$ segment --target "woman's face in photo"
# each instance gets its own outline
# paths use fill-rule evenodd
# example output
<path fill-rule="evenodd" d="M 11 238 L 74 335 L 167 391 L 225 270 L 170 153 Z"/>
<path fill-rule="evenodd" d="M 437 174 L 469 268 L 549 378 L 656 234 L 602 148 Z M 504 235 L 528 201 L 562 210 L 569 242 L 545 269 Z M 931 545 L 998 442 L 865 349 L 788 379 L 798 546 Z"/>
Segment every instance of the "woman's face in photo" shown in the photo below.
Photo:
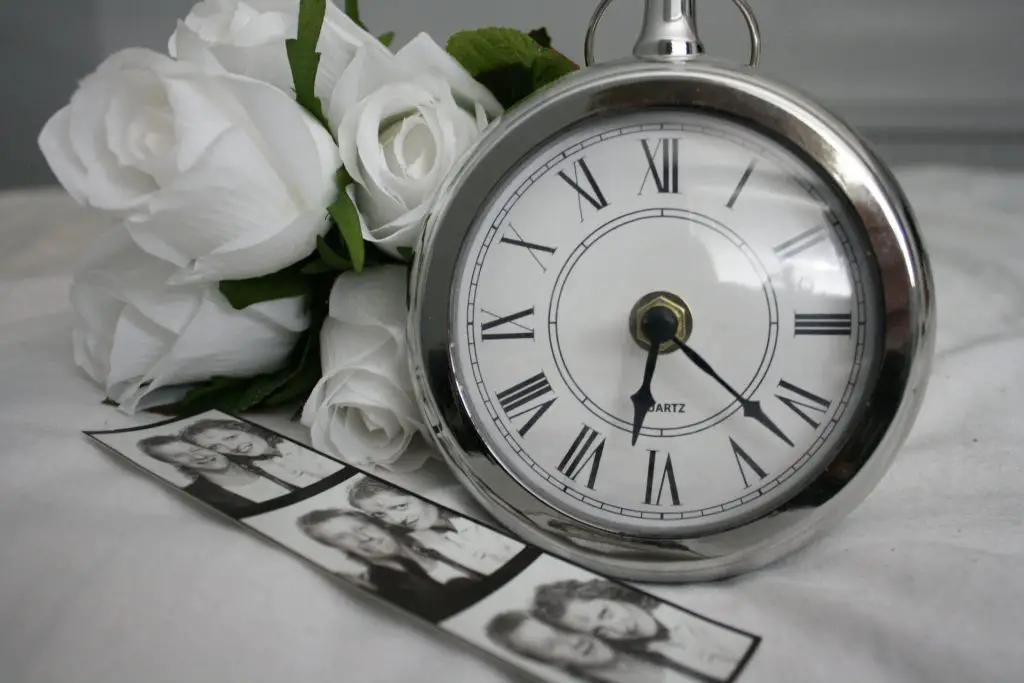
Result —
<path fill-rule="evenodd" d="M 569 600 L 566 605 L 565 612 L 559 621 L 566 628 L 591 634 L 610 640 L 630 640 L 650 638 L 658 633 L 658 623 L 651 614 L 641 607 L 628 602 L 599 598 L 585 600 L 577 599 Z"/>
<path fill-rule="evenodd" d="M 193 470 L 207 472 L 222 472 L 230 467 L 230 461 L 223 455 L 211 450 L 183 441 L 166 443 L 158 447 L 157 451 L 164 460 L 172 464 L 189 468 Z"/>
<path fill-rule="evenodd" d="M 371 522 L 357 519 L 353 517 L 336 517 L 319 524 L 316 529 L 317 536 L 334 547 L 369 560 L 381 559 L 394 556 L 399 553 L 399 544 L 389 533 Z"/>
<path fill-rule="evenodd" d="M 602 666 L 612 662 L 617 654 L 605 643 L 589 634 L 579 633 L 567 633 L 556 629 L 536 619 L 531 619 L 524 622 L 514 631 L 507 636 L 514 644 L 518 651 L 528 653 L 537 659 L 550 663 L 584 668 Z"/>
<path fill-rule="evenodd" d="M 428 528 L 436 522 L 439 516 L 439 509 L 432 504 L 419 498 L 396 491 L 380 491 L 371 497 L 358 501 L 358 507 L 367 514 L 387 525 L 412 530 L 420 530 Z"/>
<path fill-rule="evenodd" d="M 193 437 L 196 444 L 226 455 L 245 457 L 258 457 L 273 451 L 272 447 L 265 439 L 260 436 L 241 429 L 223 428 L 211 428 L 198 433 Z"/>

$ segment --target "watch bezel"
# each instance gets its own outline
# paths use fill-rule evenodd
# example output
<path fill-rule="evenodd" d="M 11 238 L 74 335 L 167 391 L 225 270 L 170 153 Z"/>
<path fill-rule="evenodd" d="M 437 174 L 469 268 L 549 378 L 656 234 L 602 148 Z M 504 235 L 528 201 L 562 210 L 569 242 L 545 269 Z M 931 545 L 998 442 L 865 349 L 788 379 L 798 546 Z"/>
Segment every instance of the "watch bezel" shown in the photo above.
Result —
<path fill-rule="evenodd" d="M 496 519 L 529 543 L 605 574 L 630 580 L 683 581 L 718 579 L 763 566 L 792 551 L 845 517 L 873 490 L 894 459 L 917 415 L 927 384 L 934 344 L 934 306 L 931 270 L 908 202 L 889 170 L 850 128 L 800 93 L 747 71 L 699 58 L 682 64 L 630 62 L 588 68 L 542 91 L 495 122 L 447 180 L 432 207 L 410 278 L 409 352 L 415 390 L 435 443 L 459 480 Z M 460 387 L 452 363 L 451 328 L 452 285 L 463 243 L 488 204 L 493 190 L 539 145 L 585 119 L 630 110 L 665 107 L 704 111 L 745 123 L 789 147 L 820 173 L 848 203 L 874 253 L 884 305 L 884 329 L 877 376 L 845 444 L 827 468 L 784 506 L 727 531 L 682 539 L 628 536 L 599 529 L 568 516 L 527 490 L 489 451 L 474 425 L 464 387 Z"/>

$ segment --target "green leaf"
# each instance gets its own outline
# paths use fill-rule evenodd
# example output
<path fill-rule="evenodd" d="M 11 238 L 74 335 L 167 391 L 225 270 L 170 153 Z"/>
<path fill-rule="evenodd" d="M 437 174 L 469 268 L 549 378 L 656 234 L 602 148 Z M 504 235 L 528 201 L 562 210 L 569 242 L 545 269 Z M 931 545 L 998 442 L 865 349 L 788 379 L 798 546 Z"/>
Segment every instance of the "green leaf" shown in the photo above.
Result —
<path fill-rule="evenodd" d="M 566 75 L 575 71 L 580 67 L 557 51 L 548 49 L 533 62 L 532 69 L 533 86 L 535 91 L 552 83 Z"/>
<path fill-rule="evenodd" d="M 297 366 L 287 378 L 263 404 L 267 407 L 279 407 L 288 405 L 294 402 L 305 402 L 314 389 L 322 376 L 322 368 L 320 354 L 321 347 L 318 328 L 317 333 L 311 333 L 306 336 L 302 349 L 303 353 Z"/>
<path fill-rule="evenodd" d="M 509 64 L 475 75 L 475 79 L 489 90 L 506 110 L 535 92 L 533 72 L 530 67 L 524 64 Z"/>
<path fill-rule="evenodd" d="M 528 33 L 529 37 L 539 44 L 542 48 L 550 48 L 552 44 L 551 38 L 545 26 L 534 30 L 533 30 Z"/>
<path fill-rule="evenodd" d="M 515 29 L 491 27 L 457 32 L 450 37 L 446 49 L 470 74 L 474 76 L 514 64 L 530 66 L 543 49 L 532 37 Z"/>
<path fill-rule="evenodd" d="M 305 402 L 322 376 L 320 332 L 329 312 L 329 299 L 335 278 L 320 278 L 317 290 L 312 297 L 310 310 L 311 322 L 310 326 L 293 351 L 289 366 L 292 370 L 287 379 L 276 388 L 273 394 L 268 396 L 264 403 L 268 407 L 284 406 L 296 401 Z"/>
<path fill-rule="evenodd" d="M 366 28 L 362 22 L 360 17 L 359 0 L 345 0 L 345 13 L 358 25 L 365 30 Z"/>
<path fill-rule="evenodd" d="M 364 244 L 359 216 L 355 205 L 345 189 L 342 188 L 336 201 L 329 207 L 328 211 L 338 228 L 349 253 L 354 270 L 361 272 L 365 264 L 366 253 Z"/>
<path fill-rule="evenodd" d="M 337 253 L 324 238 L 318 236 L 317 245 L 317 252 L 320 256 L 320 259 L 335 272 L 343 272 L 354 269 L 352 262 Z"/>
<path fill-rule="evenodd" d="M 354 180 L 346 168 L 343 165 L 336 173 L 336 182 L 339 190 L 345 190 L 348 186 L 354 182 Z"/>
<path fill-rule="evenodd" d="M 302 274 L 309 276 L 314 276 L 338 272 L 337 268 L 333 267 L 321 258 L 317 258 L 305 264 L 301 270 Z"/>
<path fill-rule="evenodd" d="M 243 412 L 249 408 L 244 408 L 241 398 L 255 378 L 246 378 L 216 377 L 189 390 L 185 397 L 175 403 L 152 407 L 147 410 L 158 414 L 174 416 L 188 416 L 214 409 L 218 409 L 230 412 Z"/>
<path fill-rule="evenodd" d="M 235 310 L 241 310 L 258 303 L 310 294 L 311 283 L 300 271 L 290 268 L 273 274 L 245 280 L 228 280 L 219 282 L 219 289 Z"/>
<path fill-rule="evenodd" d="M 326 10 L 327 0 L 300 0 L 297 38 L 286 41 L 286 49 L 292 74 L 296 100 L 325 126 L 329 128 L 321 104 L 315 93 L 315 83 L 321 55 L 316 51 Z"/>
<path fill-rule="evenodd" d="M 396 33 L 391 31 L 385 33 L 378 37 L 381 43 L 387 47 L 390 47 L 394 40 Z"/>
<path fill-rule="evenodd" d="M 279 371 L 262 375 L 255 381 L 246 382 L 247 388 L 239 398 L 235 409 L 241 412 L 250 410 L 269 402 L 268 399 L 288 383 L 294 375 L 295 370 L 287 367 Z M 303 337 L 308 336 L 308 331 Z"/>
<path fill-rule="evenodd" d="M 402 259 L 382 250 L 373 243 L 366 243 L 366 267 L 381 265 L 396 264 L 401 265 L 405 263 Z"/>
<path fill-rule="evenodd" d="M 510 108 L 523 99 L 580 67 L 557 51 L 548 47 L 550 40 L 546 30 L 539 29 L 530 34 L 507 28 L 485 28 L 455 33 L 449 40 L 447 48 L 450 54 L 478 81 L 490 90 L 505 108 Z"/>

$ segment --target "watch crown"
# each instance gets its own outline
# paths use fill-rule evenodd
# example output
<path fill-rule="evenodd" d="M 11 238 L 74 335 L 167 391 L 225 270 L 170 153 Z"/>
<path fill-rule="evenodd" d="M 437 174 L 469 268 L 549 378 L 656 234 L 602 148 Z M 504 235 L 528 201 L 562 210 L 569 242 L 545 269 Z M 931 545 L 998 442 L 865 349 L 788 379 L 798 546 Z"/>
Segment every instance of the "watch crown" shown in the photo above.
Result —
<path fill-rule="evenodd" d="M 696 0 L 646 0 L 643 28 L 633 50 L 635 57 L 643 59 L 686 59 L 704 53 L 704 47 L 696 32 Z"/>

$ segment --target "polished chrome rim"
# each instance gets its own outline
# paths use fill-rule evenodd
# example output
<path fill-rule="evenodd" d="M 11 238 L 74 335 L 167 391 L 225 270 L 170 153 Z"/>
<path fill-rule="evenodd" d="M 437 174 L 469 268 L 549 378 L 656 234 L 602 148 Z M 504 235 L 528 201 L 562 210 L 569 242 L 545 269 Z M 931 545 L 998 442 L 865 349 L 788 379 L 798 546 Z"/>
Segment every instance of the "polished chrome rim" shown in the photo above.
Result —
<path fill-rule="evenodd" d="M 431 212 L 410 280 L 410 360 L 416 390 L 436 444 L 457 476 L 491 514 L 526 541 L 600 572 L 626 579 L 654 581 L 688 581 L 716 579 L 761 567 L 796 549 L 846 516 L 869 494 L 887 470 L 915 420 L 927 383 L 934 343 L 933 288 L 931 272 L 909 204 L 889 171 L 846 125 L 798 93 L 743 70 L 697 58 L 682 65 L 628 62 L 588 68 L 544 91 L 497 122 L 447 182 Z M 452 365 L 450 326 L 453 280 L 462 246 L 493 191 L 530 151 L 586 118 L 655 107 L 694 110 L 726 116 L 751 126 L 791 148 L 847 199 L 878 265 L 883 301 L 884 337 L 876 377 L 846 444 L 834 456 L 828 467 L 799 495 L 783 507 L 731 530 L 694 538 L 676 539 L 629 537 L 602 531 L 570 518 L 529 493 L 487 449 L 476 429 Z"/>

